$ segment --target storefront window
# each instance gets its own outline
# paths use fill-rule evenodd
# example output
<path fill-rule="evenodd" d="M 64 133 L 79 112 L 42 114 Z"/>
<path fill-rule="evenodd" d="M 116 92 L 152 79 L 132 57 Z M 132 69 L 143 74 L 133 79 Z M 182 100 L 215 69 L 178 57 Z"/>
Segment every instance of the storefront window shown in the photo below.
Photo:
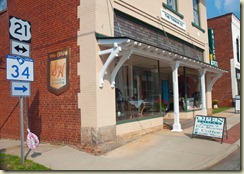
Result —
<path fill-rule="evenodd" d="M 131 121 L 145 118 L 150 117 L 161 116 L 161 97 L 159 93 L 159 78 L 158 65 L 158 61 L 150 59 L 143 58 L 138 56 L 134 56 L 129 60 L 125 64 L 119 71 L 116 77 L 116 118 L 117 122 L 122 122 L 126 120 Z"/>
<path fill-rule="evenodd" d="M 188 111 L 202 108 L 201 89 L 199 72 L 196 70 L 184 67 L 180 67 L 179 76 L 179 94 L 180 100 L 179 98 L 180 104 L 180 111 Z"/>
<path fill-rule="evenodd" d="M 241 83 L 240 78 L 241 80 L 240 73 L 240 69 L 236 69 L 236 73 L 237 87 L 237 95 L 240 95 L 241 90 L 241 86 L 240 81 Z"/>

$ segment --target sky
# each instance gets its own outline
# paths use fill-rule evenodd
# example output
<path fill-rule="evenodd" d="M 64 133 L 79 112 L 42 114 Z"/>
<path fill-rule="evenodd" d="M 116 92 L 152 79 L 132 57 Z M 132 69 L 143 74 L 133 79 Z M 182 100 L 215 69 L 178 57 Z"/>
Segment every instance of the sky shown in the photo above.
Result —
<path fill-rule="evenodd" d="M 207 16 L 208 19 L 211 18 L 223 15 L 229 13 L 234 13 L 240 20 L 240 0 L 206 0 Z M 243 2 L 242 0 L 241 2 Z"/>

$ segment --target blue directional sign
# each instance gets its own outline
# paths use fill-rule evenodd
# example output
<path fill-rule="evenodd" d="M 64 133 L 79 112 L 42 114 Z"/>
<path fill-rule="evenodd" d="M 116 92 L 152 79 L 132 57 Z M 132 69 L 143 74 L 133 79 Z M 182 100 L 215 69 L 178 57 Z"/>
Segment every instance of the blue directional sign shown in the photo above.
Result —
<path fill-rule="evenodd" d="M 7 79 L 10 80 L 30 81 L 34 81 L 34 71 L 33 67 L 34 61 L 32 58 L 28 58 L 19 56 L 11 55 L 7 55 L 6 58 L 6 71 Z"/>
<path fill-rule="evenodd" d="M 30 88 L 30 84 L 29 82 L 15 81 L 11 81 L 11 95 L 13 96 L 17 96 L 21 97 L 22 96 L 26 96 L 24 97 L 30 96 L 31 91 Z"/>

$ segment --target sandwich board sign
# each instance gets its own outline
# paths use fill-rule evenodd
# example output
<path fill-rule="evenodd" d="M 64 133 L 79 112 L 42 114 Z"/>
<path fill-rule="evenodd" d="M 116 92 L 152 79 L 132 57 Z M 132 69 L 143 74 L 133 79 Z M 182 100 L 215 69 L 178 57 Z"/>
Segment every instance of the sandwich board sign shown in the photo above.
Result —
<path fill-rule="evenodd" d="M 193 131 L 192 136 L 193 138 L 193 135 L 198 135 L 215 138 L 219 138 L 222 139 L 221 144 L 223 141 L 223 137 L 225 130 L 227 132 L 227 127 L 226 118 L 222 117 L 209 116 L 197 115 L 195 117 Z M 226 137 L 227 135 L 226 133 Z"/>

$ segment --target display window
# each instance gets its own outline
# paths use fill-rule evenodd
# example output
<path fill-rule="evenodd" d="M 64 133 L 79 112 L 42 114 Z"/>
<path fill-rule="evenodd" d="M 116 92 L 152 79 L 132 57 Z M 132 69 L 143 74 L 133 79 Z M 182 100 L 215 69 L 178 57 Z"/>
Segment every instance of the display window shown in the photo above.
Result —
<path fill-rule="evenodd" d="M 116 88 L 115 92 L 116 108 L 116 116 L 117 124 L 126 120 L 131 121 L 141 119 L 163 116 L 168 112 L 172 112 L 174 111 L 172 75 L 172 70 L 170 66 L 164 62 L 160 62 L 156 60 L 133 55 L 121 68 L 118 73 L 116 77 Z M 197 70 L 185 67 L 179 67 L 178 73 L 179 91 L 179 104 L 180 112 L 186 112 L 196 110 L 202 108 L 202 102 L 201 91 L 200 76 Z"/>
<path fill-rule="evenodd" d="M 125 63 L 119 71 L 116 78 L 116 95 L 115 93 L 116 99 L 116 117 L 118 123 L 125 120 L 130 120 L 130 121 L 158 116 L 160 116 L 162 111 L 161 98 L 159 88 L 159 78 L 158 65 L 158 61 L 137 56 L 133 56 L 132 58 Z"/>
<path fill-rule="evenodd" d="M 201 86 L 200 81 L 200 76 L 198 71 L 194 69 L 184 67 L 180 67 L 179 74 L 179 87 L 180 107 L 180 111 L 189 111 L 199 109 L 203 108 L 202 107 Z"/>

